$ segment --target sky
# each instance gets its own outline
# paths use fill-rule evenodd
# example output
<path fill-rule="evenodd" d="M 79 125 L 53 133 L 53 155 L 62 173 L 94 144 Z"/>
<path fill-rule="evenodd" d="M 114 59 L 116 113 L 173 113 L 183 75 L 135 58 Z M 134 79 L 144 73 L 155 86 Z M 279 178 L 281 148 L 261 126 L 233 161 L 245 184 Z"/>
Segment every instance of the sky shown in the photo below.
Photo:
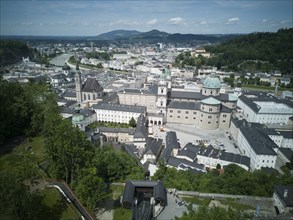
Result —
<path fill-rule="evenodd" d="M 0 35 L 23 35 L 46 36 L 96 36 L 103 33 L 115 30 L 135 30 L 143 32 L 155 29 L 169 33 L 196 34 L 228 34 L 260 32 L 274 32 L 282 28 L 292 28 L 292 22 L 293 0 L 253 0 L 249 1 L 241 0 L 150 0 L 132 0 L 128 1 L 122 0 L 91 1 L 65 0 L 23 0 L 19 1 L 11 0 L 0 0 Z"/>

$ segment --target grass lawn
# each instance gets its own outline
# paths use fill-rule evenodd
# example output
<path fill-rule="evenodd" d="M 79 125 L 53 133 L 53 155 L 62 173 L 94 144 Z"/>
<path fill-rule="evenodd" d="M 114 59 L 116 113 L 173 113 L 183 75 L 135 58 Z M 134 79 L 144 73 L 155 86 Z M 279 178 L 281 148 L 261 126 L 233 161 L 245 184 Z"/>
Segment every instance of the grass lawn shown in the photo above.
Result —
<path fill-rule="evenodd" d="M 106 122 L 95 122 L 91 124 L 90 127 L 93 128 L 104 127 L 119 128 L 130 128 L 132 127 L 128 124 L 124 123 L 120 123 Z"/>
<path fill-rule="evenodd" d="M 132 210 L 130 209 L 123 208 L 120 203 L 120 199 L 123 194 L 124 188 L 124 186 L 122 185 L 111 185 L 110 187 L 112 191 L 112 195 L 111 196 L 113 203 L 113 219 L 116 220 L 126 220 L 131 219 L 132 214 Z"/>
<path fill-rule="evenodd" d="M 73 205 L 68 203 L 65 199 L 59 192 L 57 189 L 51 188 L 50 189 L 46 188 L 41 192 L 44 197 L 43 196 L 42 205 L 42 210 L 40 210 L 40 219 L 47 220 L 55 219 L 70 220 L 78 220 L 80 216 L 76 213 L 78 213 L 76 209 Z"/>
<path fill-rule="evenodd" d="M 114 209 L 113 220 L 126 220 L 131 219 L 132 215 L 132 211 L 131 209 L 127 209 L 120 206 L 119 207 L 115 207 Z"/>
<path fill-rule="evenodd" d="M 183 196 L 181 197 L 182 199 L 183 200 L 190 203 L 200 205 L 206 205 L 206 206 L 210 203 L 211 199 L 205 198 L 201 198 L 189 196 Z"/>
<path fill-rule="evenodd" d="M 39 136 L 34 138 L 33 138 L 31 142 L 28 142 L 24 141 L 19 145 L 14 148 L 11 152 L 0 156 L 0 172 L 3 171 L 13 172 L 14 171 L 20 166 L 22 166 L 21 160 L 21 156 L 28 154 L 32 155 L 35 159 L 37 163 L 39 163 L 45 160 L 45 154 L 44 141 L 43 137 Z"/>
<path fill-rule="evenodd" d="M 242 85 L 242 90 L 250 90 L 263 91 L 267 91 L 267 92 L 269 91 L 274 92 L 275 88 L 274 86 L 270 86 L 256 85 L 244 84 L 246 85 Z M 278 87 L 278 91 L 280 92 L 281 91 L 285 91 L 287 90 L 293 92 L 293 88 L 286 88 Z"/>
<path fill-rule="evenodd" d="M 242 210 L 240 211 L 249 210 L 255 210 L 255 207 L 254 207 L 250 205 L 240 203 L 232 199 L 227 198 L 226 200 L 222 200 L 220 201 L 223 205 L 227 205 L 236 210 Z"/>

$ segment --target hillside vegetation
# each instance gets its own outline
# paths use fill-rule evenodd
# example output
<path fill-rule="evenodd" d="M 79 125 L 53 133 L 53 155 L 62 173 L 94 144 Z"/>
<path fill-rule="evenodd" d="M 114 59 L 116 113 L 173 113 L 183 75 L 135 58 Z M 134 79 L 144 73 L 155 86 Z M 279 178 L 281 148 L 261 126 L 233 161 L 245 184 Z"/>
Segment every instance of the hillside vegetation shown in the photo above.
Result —
<path fill-rule="evenodd" d="M 293 28 L 289 29 L 282 29 L 275 33 L 254 33 L 244 36 L 239 37 L 218 45 L 206 47 L 206 50 L 216 55 L 208 61 L 208 64 L 217 66 L 219 69 L 226 65 L 229 70 L 240 71 L 262 71 L 267 72 L 273 70 L 279 70 L 283 74 L 292 74 L 293 52 Z M 247 65 L 250 61 L 251 65 Z"/>
<path fill-rule="evenodd" d="M 20 41 L 5 40 L 1 40 L 0 43 L 0 66 L 3 66 L 16 63 L 20 61 L 21 61 L 22 57 L 31 57 L 32 55 L 32 50 L 24 43 Z"/>

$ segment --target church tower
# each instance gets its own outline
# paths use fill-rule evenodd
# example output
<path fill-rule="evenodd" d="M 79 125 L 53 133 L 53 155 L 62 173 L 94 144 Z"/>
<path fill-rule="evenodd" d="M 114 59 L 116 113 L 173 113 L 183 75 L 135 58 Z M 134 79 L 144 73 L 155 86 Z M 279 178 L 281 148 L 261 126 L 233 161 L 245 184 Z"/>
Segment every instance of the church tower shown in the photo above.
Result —
<path fill-rule="evenodd" d="M 157 102 L 157 106 L 158 112 L 159 114 L 163 114 L 166 115 L 167 99 L 167 97 L 168 91 L 166 78 L 165 71 L 163 71 L 160 77 L 160 80 L 158 84 Z"/>
<path fill-rule="evenodd" d="M 82 102 L 82 98 L 81 83 L 81 74 L 79 70 L 79 65 L 77 62 L 76 68 L 75 81 L 76 87 L 76 91 L 77 103 L 81 103 Z"/>

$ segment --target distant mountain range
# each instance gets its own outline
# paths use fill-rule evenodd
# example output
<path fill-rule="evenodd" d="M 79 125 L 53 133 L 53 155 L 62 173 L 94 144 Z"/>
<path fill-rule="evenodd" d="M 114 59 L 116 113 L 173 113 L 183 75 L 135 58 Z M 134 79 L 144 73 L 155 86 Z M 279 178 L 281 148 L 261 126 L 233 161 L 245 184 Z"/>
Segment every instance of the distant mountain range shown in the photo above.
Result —
<path fill-rule="evenodd" d="M 141 32 L 133 30 L 117 30 L 105 33 L 104 33 L 95 37 L 90 37 L 86 39 L 91 40 L 101 40 L 114 41 L 137 42 L 141 42 L 154 43 L 158 42 L 169 43 L 173 43 L 204 42 L 211 42 L 209 43 L 222 42 L 240 36 L 240 34 L 181 34 L 179 33 L 171 34 L 157 30 L 153 30 L 146 32 Z"/>
<path fill-rule="evenodd" d="M 164 32 L 157 30 L 153 30 L 146 32 L 141 32 L 134 30 L 115 30 L 105 33 L 101 34 L 97 36 L 27 36 L 29 35 L 23 36 L 6 36 L 0 35 L 1 40 L 7 39 L 24 40 L 22 41 L 33 40 L 56 41 L 98 41 L 106 43 L 113 41 L 124 43 L 139 43 L 137 42 L 146 43 L 184 43 L 182 44 L 189 43 L 220 43 L 243 35 L 239 34 L 182 34 L 178 33 L 172 34 Z"/>

